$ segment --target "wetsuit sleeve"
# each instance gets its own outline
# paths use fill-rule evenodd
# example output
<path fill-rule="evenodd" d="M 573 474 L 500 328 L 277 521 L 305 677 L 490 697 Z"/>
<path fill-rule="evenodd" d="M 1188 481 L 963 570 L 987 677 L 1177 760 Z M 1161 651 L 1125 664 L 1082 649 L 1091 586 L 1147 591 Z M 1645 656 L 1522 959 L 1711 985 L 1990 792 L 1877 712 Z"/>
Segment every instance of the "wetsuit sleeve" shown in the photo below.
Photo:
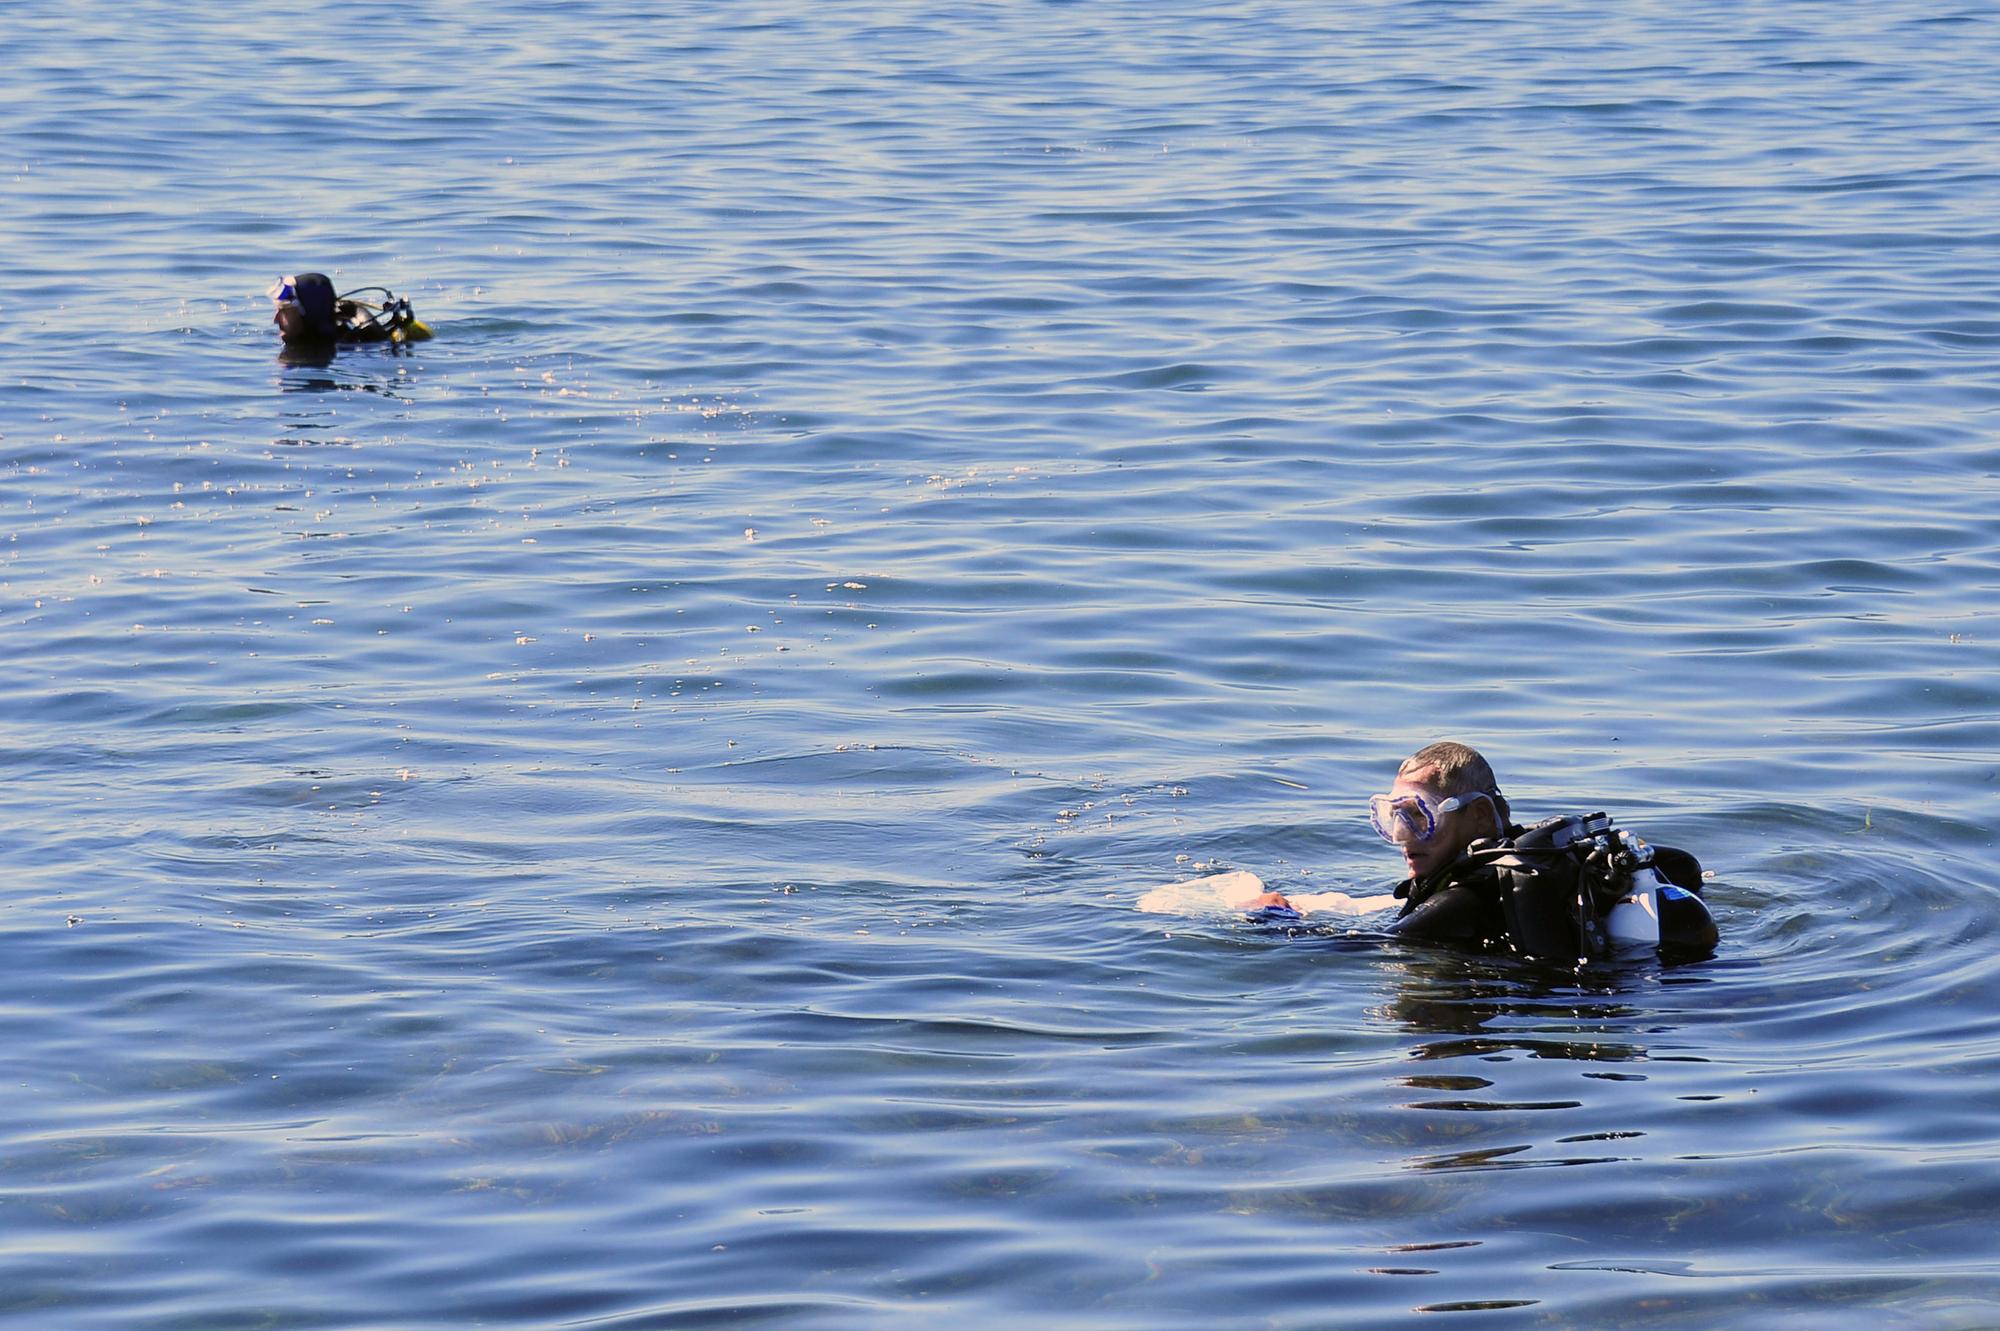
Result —
<path fill-rule="evenodd" d="M 1430 941 L 1473 943 L 1484 941 L 1489 935 L 1489 908 L 1481 894 L 1464 885 L 1454 884 L 1435 892 L 1387 926 L 1386 932 L 1399 936 Z"/>

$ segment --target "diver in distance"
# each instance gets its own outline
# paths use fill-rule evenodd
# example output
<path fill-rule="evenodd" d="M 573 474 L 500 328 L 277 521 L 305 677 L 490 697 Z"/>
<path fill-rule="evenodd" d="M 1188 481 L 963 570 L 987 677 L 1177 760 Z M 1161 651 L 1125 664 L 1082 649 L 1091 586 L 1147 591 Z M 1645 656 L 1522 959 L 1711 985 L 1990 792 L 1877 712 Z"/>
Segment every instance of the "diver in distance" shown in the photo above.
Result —
<path fill-rule="evenodd" d="M 1702 871 L 1693 854 L 1645 843 L 1600 813 L 1550 818 L 1525 829 L 1511 822 L 1511 810 L 1486 759 L 1466 744 L 1444 741 L 1427 746 L 1402 763 L 1389 792 L 1370 798 L 1370 817 L 1378 835 L 1401 851 L 1408 876 L 1389 894 L 1358 898 L 1335 892 L 1288 897 L 1274 891 L 1239 897 L 1234 905 L 1281 920 L 1315 909 L 1367 912 L 1403 903 L 1385 932 L 1405 938 L 1495 948 L 1542 960 L 1571 962 L 1634 947 L 1655 946 L 1677 955 L 1708 954 L 1717 944 L 1719 932 L 1701 896 Z"/>
<path fill-rule="evenodd" d="M 402 344 L 431 338 L 432 331 L 414 316 L 409 301 L 382 287 L 365 287 L 337 295 L 330 280 L 321 273 L 305 273 L 280 278 L 267 292 L 277 304 L 273 319 L 287 350 L 331 352 L 338 345 L 368 343 Z M 362 296 L 376 296 L 378 300 L 363 300 Z"/>

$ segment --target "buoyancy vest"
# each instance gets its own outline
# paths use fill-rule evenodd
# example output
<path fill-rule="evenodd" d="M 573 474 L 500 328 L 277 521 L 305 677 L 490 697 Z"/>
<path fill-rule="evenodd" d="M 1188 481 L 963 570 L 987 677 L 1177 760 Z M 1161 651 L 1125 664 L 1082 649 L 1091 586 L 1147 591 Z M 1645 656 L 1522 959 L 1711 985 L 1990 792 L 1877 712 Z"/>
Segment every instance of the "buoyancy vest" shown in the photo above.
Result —
<path fill-rule="evenodd" d="M 1390 931 L 1403 936 L 1475 944 L 1502 945 L 1522 956 L 1567 962 L 1597 957 L 1624 948 L 1659 946 L 1678 953 L 1706 953 L 1715 947 L 1719 932 L 1701 897 L 1701 869 L 1693 854 L 1671 848 L 1655 847 L 1613 826 L 1610 817 L 1602 813 L 1553 817 L 1526 828 L 1510 827 L 1505 836 L 1474 841 L 1458 861 L 1423 879 L 1408 879 L 1395 890 L 1405 904 Z"/>

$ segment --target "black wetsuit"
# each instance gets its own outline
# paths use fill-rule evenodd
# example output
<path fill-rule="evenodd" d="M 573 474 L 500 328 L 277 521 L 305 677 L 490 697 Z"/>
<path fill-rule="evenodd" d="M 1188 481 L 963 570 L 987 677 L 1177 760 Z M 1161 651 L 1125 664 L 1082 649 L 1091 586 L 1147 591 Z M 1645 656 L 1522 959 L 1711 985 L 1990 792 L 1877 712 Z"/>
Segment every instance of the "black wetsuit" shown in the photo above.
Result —
<path fill-rule="evenodd" d="M 1574 958 L 1577 935 L 1573 909 L 1567 904 L 1523 918 L 1518 908 L 1510 912 L 1496 873 L 1484 863 L 1465 856 L 1426 876 L 1406 878 L 1394 888 L 1394 895 L 1404 904 L 1388 931 L 1401 936 L 1471 946 L 1507 943 L 1529 956 L 1559 956 L 1565 949 Z M 1519 836 L 1521 827 L 1509 827 L 1507 840 Z"/>
<path fill-rule="evenodd" d="M 1405 904 L 1387 931 L 1404 937 L 1469 946 L 1504 946 L 1520 955 L 1548 960 L 1572 961 L 1602 951 L 1603 943 L 1593 909 L 1579 897 L 1573 875 L 1501 872 L 1491 851 L 1507 847 L 1523 836 L 1524 829 L 1514 825 L 1502 840 L 1475 842 L 1459 860 L 1423 878 L 1405 879 L 1393 892 Z M 1655 847 L 1653 865 L 1672 887 L 1661 889 L 1661 944 L 1688 950 L 1712 949 L 1718 939 L 1713 920 L 1700 900 L 1702 873 L 1695 856 L 1672 848 Z"/>

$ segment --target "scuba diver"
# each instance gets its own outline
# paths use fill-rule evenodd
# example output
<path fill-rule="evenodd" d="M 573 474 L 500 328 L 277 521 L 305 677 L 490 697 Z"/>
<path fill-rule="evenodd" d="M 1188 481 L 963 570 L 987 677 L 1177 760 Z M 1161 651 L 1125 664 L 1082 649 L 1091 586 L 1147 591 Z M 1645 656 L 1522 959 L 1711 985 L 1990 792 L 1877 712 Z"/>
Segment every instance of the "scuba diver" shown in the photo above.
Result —
<path fill-rule="evenodd" d="M 1525 957 L 1570 962 L 1632 947 L 1653 946 L 1684 954 L 1712 952 L 1720 935 L 1701 895 L 1702 873 L 1698 861 L 1688 852 L 1649 845 L 1600 814 L 1552 817 L 1525 829 L 1511 822 L 1511 811 L 1488 762 L 1470 746 L 1446 740 L 1426 747 L 1402 763 L 1390 792 L 1372 797 L 1368 806 L 1376 832 L 1401 851 L 1408 876 L 1388 895 L 1357 898 L 1334 892 L 1292 899 L 1270 891 L 1246 901 L 1247 908 L 1276 918 L 1295 918 L 1302 911 L 1324 907 L 1363 912 L 1403 903 L 1385 932 L 1399 937 L 1471 945 L 1501 946 Z"/>
<path fill-rule="evenodd" d="M 267 291 L 277 305 L 273 320 L 287 349 L 329 349 L 340 344 L 385 342 L 395 345 L 431 338 L 433 332 L 413 315 L 409 301 L 382 287 L 365 287 L 337 295 L 330 280 L 320 273 L 305 273 L 281 278 Z M 359 299 L 362 295 L 380 295 L 378 302 Z"/>

